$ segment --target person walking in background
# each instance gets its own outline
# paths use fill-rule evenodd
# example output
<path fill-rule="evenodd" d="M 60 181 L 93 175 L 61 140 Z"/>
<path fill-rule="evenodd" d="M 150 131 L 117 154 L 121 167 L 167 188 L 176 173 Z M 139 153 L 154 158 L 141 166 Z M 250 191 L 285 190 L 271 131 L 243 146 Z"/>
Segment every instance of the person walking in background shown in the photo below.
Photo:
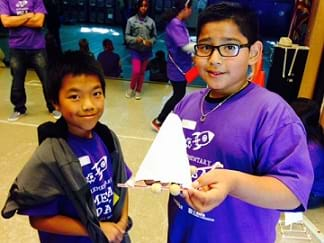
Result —
<path fill-rule="evenodd" d="M 168 82 L 167 72 L 165 55 L 164 51 L 160 50 L 158 51 L 157 51 L 154 58 L 150 60 L 147 66 L 147 70 L 149 71 L 149 77 L 150 81 L 167 82 Z"/>
<path fill-rule="evenodd" d="M 9 53 L 11 74 L 13 78 L 11 88 L 10 99 L 14 107 L 13 113 L 9 116 L 8 121 L 15 121 L 27 114 L 26 100 L 25 79 L 28 66 L 34 68 L 42 84 L 43 92 L 48 110 L 57 120 L 60 116 L 60 113 L 55 110 L 47 94 L 48 90 L 47 77 L 47 59 L 45 45 L 45 38 L 42 29 L 46 12 L 46 10 L 42 0 L 18 1 L 20 0 L 0 0 L 0 15 L 1 21 L 4 27 L 9 29 Z"/>
<path fill-rule="evenodd" d="M 90 50 L 89 43 L 87 39 L 85 38 L 83 38 L 79 40 L 79 49 L 80 51 L 85 53 L 94 58 L 95 58 L 95 56 Z"/>
<path fill-rule="evenodd" d="M 103 45 L 104 51 L 100 53 L 99 54 L 97 58 L 103 69 L 104 73 L 105 76 L 114 77 L 120 77 L 121 75 L 122 69 L 121 65 L 120 56 L 116 53 L 112 52 L 114 51 L 114 47 L 112 41 L 109 39 L 104 39 L 102 43 Z"/>
<path fill-rule="evenodd" d="M 135 95 L 135 99 L 139 100 L 141 97 L 142 88 L 144 80 L 144 76 L 149 59 L 152 55 L 152 47 L 156 40 L 157 34 L 156 26 L 154 20 L 147 15 L 149 6 L 148 0 L 138 0 L 136 8 L 137 12 L 138 13 L 128 19 L 126 27 L 125 36 L 127 45 L 130 50 L 132 66 L 132 72 L 131 77 L 130 86 L 125 95 L 128 99 Z"/>
<path fill-rule="evenodd" d="M 39 145 L 34 154 L 18 175 L 10 190 L 9 195 L 2 211 L 2 216 L 9 219 L 17 212 L 23 215 L 28 215 L 32 227 L 38 230 L 41 243 L 55 242 L 60 243 L 106 243 L 110 242 L 131 243 L 127 232 L 131 226 L 131 220 L 128 216 L 128 194 L 127 189 L 118 187 L 117 183 L 125 183 L 132 174 L 125 163 L 118 138 L 114 132 L 99 121 L 104 111 L 105 97 L 105 80 L 99 63 L 87 54 L 77 51 L 67 51 L 52 71 L 50 77 L 50 95 L 56 108 L 62 113 L 62 117 L 54 123 L 48 122 L 41 124 L 38 128 Z"/>
<path fill-rule="evenodd" d="M 197 172 L 192 175 L 193 187 L 183 190 L 181 196 L 170 196 L 168 206 L 168 243 L 184 242 L 189 243 L 205 242 L 212 243 L 274 243 L 276 239 L 276 227 L 280 218 L 281 211 L 305 211 L 313 181 L 313 170 L 308 150 L 305 131 L 302 123 L 291 107 L 278 95 L 248 80 L 248 67 L 254 65 L 261 56 L 263 45 L 258 39 L 258 25 L 257 14 L 237 3 L 229 2 L 209 5 L 199 14 L 197 29 L 197 44 L 195 50 L 194 63 L 198 70 L 200 76 L 206 83 L 208 87 L 189 93 L 174 107 L 174 113 L 180 118 L 187 147 L 187 153 L 190 165 L 197 167 Z M 216 163 L 221 163 L 224 168 L 215 168 Z"/>
<path fill-rule="evenodd" d="M 320 116 L 320 108 L 319 104 L 315 101 L 310 99 L 304 98 L 298 98 L 290 103 L 292 107 L 300 118 L 303 123 L 306 130 L 308 147 L 314 171 L 314 180 L 311 193 L 308 202 L 308 208 L 315 208 L 324 205 L 324 134 L 323 129 L 319 122 Z"/>
<path fill-rule="evenodd" d="M 165 40 L 168 51 L 167 74 L 173 88 L 173 94 L 167 101 L 159 114 L 151 123 L 152 128 L 156 131 L 159 131 L 159 129 L 168 115 L 179 101 L 183 98 L 186 92 L 186 79 L 184 75 L 192 66 L 192 54 L 194 51 L 193 47 L 195 43 L 191 42 L 188 30 L 186 26 L 185 21 L 192 15 L 192 0 L 177 0 L 175 3 L 175 7 L 171 9 L 171 11 L 167 13 L 165 17 L 168 22 L 165 33 Z"/>

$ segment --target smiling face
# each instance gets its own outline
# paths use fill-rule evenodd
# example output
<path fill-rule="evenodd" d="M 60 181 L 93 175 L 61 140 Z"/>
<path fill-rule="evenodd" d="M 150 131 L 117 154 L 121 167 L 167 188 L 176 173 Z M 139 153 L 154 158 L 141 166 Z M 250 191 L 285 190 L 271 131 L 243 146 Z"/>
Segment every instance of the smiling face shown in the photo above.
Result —
<path fill-rule="evenodd" d="M 227 96 L 239 90 L 247 81 L 247 74 L 248 66 L 254 64 L 259 56 L 259 52 L 262 48 L 262 43 L 257 41 L 249 48 L 241 48 L 239 54 L 234 57 L 222 57 L 216 49 L 215 49 L 210 57 L 203 57 L 195 56 L 194 61 L 202 78 L 212 90 L 211 96 L 216 97 L 222 97 Z M 237 25 L 231 20 L 225 20 L 221 21 L 207 22 L 202 28 L 197 40 L 198 44 L 206 44 L 214 46 L 225 44 L 247 44 L 248 42 L 247 38 L 241 33 Z"/>
<path fill-rule="evenodd" d="M 83 75 L 85 74 L 74 76 L 70 74 L 64 77 L 59 93 L 58 103 L 53 106 L 62 113 L 62 115 L 67 123 L 68 129 L 71 134 L 81 137 L 88 138 L 92 138 L 92 129 L 93 129 L 103 113 L 104 109 L 104 93 L 99 78 L 95 75 Z"/>

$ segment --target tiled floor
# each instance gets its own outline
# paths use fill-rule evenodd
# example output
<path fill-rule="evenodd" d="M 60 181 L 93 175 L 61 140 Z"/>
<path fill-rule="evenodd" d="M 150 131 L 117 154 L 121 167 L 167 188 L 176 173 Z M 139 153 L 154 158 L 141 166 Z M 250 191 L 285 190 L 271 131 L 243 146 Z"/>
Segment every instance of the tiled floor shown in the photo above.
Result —
<path fill-rule="evenodd" d="M 29 70 L 26 82 L 28 114 L 17 122 L 7 122 L 7 118 L 12 109 L 9 99 L 9 90 L 11 81 L 9 69 L 0 69 L 0 167 L 0 207 L 2 208 L 10 185 L 21 168 L 31 155 L 37 145 L 36 130 L 37 125 L 52 118 L 46 110 L 40 86 L 34 73 Z M 150 129 L 150 120 L 154 118 L 161 108 L 161 100 L 171 92 L 171 87 L 165 84 L 144 83 L 143 100 L 127 99 L 123 95 L 128 85 L 128 81 L 116 80 L 107 80 L 107 87 L 106 110 L 101 121 L 108 124 L 119 136 L 126 161 L 135 173 L 156 134 Z M 166 243 L 166 237 L 167 222 L 166 213 L 167 193 L 153 194 L 148 191 L 130 190 L 130 203 L 129 212 L 134 221 L 134 226 L 130 233 L 133 243 Z M 16 216 L 8 220 L 0 218 L 0 242 L 7 243 L 37 243 L 37 234 L 29 225 L 27 218 L 23 216 Z M 314 210 L 309 210 L 305 215 L 314 225 L 316 231 L 324 232 L 324 207 Z M 279 235 L 278 242 L 283 243 L 288 241 L 281 240 Z M 188 92 L 197 89 L 190 86 Z M 294 243 L 303 241 L 289 241 Z M 313 240 L 308 242 L 321 242 Z"/>

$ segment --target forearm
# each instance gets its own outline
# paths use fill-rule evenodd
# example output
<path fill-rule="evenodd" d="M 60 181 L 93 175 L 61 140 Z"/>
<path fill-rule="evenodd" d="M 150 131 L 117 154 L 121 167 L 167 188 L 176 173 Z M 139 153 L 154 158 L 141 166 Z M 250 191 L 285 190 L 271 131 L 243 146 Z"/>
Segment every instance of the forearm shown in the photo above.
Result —
<path fill-rule="evenodd" d="M 119 222 L 117 224 L 124 230 L 126 230 L 128 223 L 128 192 L 125 199 L 125 201 L 124 206 L 122 210 L 122 212 Z"/>
<path fill-rule="evenodd" d="M 51 233 L 65 235 L 84 236 L 88 236 L 88 233 L 85 227 L 79 220 L 61 215 L 55 215 L 57 216 L 41 217 L 30 217 L 30 223 L 32 227 L 38 230 Z"/>
<path fill-rule="evenodd" d="M 28 19 L 28 20 L 24 25 L 25 27 L 36 28 L 42 28 L 44 23 L 45 15 L 41 13 L 35 13 L 32 18 Z"/>
<path fill-rule="evenodd" d="M 230 195 L 239 199 L 257 206 L 273 209 L 293 209 L 297 208 L 300 204 L 299 200 L 296 197 L 290 190 L 287 186 L 277 179 L 273 177 L 267 176 L 256 176 L 236 171 L 229 171 L 231 175 L 230 176 L 234 182 L 231 188 Z"/>
<path fill-rule="evenodd" d="M 25 23 L 29 21 L 28 20 L 32 18 L 33 14 L 29 13 L 28 13 L 21 15 L 17 16 L 1 15 L 1 21 L 4 27 L 7 28 L 13 28 L 17 27 L 24 26 Z"/>

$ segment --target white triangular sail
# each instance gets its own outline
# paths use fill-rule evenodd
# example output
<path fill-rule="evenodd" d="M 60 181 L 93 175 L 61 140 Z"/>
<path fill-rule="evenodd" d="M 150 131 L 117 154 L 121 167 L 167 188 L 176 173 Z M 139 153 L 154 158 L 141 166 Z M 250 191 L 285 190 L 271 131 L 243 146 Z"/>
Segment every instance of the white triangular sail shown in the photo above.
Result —
<path fill-rule="evenodd" d="M 135 177 L 135 181 L 151 180 L 169 183 L 177 183 L 186 188 L 190 188 L 192 183 L 191 178 L 189 161 L 186 150 L 186 142 L 182 127 L 181 121 L 178 115 L 170 113 L 164 122 L 138 170 Z"/>

